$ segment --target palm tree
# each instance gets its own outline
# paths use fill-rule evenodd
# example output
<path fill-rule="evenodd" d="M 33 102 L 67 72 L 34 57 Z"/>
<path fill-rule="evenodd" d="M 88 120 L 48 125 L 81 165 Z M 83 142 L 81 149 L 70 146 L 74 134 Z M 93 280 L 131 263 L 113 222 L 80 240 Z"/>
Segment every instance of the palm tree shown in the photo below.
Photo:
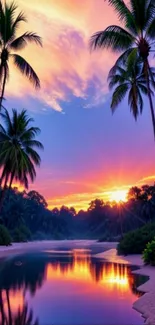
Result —
<path fill-rule="evenodd" d="M 142 113 L 143 107 L 143 100 L 142 95 L 146 95 L 148 94 L 147 89 L 145 78 L 143 73 L 142 72 L 142 65 L 136 63 L 135 66 L 129 69 L 128 65 L 126 63 L 125 67 L 118 65 L 115 66 L 110 70 L 108 78 L 109 82 L 109 88 L 110 90 L 114 88 L 115 86 L 114 92 L 112 97 L 111 108 L 113 113 L 117 107 L 120 103 L 125 97 L 128 93 L 128 103 L 130 107 L 130 109 L 135 119 L 137 119 L 139 113 Z"/>
<path fill-rule="evenodd" d="M 19 181 L 25 188 L 29 188 L 28 187 L 29 178 L 33 182 L 36 176 L 35 166 L 40 166 L 41 159 L 39 155 L 35 149 L 43 149 L 43 145 L 39 141 L 35 139 L 41 129 L 30 125 L 34 120 L 28 117 L 26 110 L 22 110 L 19 114 L 14 108 L 12 111 L 12 118 L 9 114 L 6 109 L 3 114 L 1 113 L 4 125 L 0 125 L 0 168 L 2 168 L 1 181 L 1 186 L 3 183 L 3 196 L 8 183 L 9 181 L 9 188 L 11 188 L 13 180 Z"/>
<path fill-rule="evenodd" d="M 14 315 L 11 308 L 10 299 L 10 294 L 8 288 L 5 292 L 3 289 L 3 293 L 4 291 L 6 295 L 6 302 L 3 301 L 2 295 L 2 291 L 0 288 L 0 313 L 1 325 L 39 325 L 39 323 L 38 319 L 33 319 L 33 312 L 31 308 L 29 311 L 27 303 L 24 303 L 24 304 L 21 309 L 19 308 L 17 313 L 15 314 Z M 7 307 L 7 308 L 4 307 L 8 306 Z"/>
<path fill-rule="evenodd" d="M 8 4 L 6 3 L 3 5 L 1 0 L 0 1 L 0 83 L 1 87 L 0 102 L 0 111 L 2 106 L 2 102 L 4 98 L 5 87 L 9 76 L 9 60 L 12 59 L 15 65 L 20 71 L 24 75 L 29 79 L 36 88 L 40 88 L 40 82 L 38 76 L 30 65 L 23 57 L 16 53 L 12 53 L 12 51 L 18 52 L 26 47 L 27 43 L 34 42 L 38 45 L 42 45 L 41 39 L 36 33 L 30 32 L 26 32 L 20 36 L 16 36 L 22 22 L 26 22 L 26 17 L 21 11 L 17 16 L 16 13 L 17 7 L 14 3 Z"/>
<path fill-rule="evenodd" d="M 149 57 L 152 51 L 154 51 L 155 37 L 155 0 L 130 0 L 129 6 L 122 0 L 107 0 L 114 8 L 118 15 L 121 25 L 124 24 L 124 28 L 120 26 L 116 25 L 112 25 L 108 27 L 104 30 L 96 33 L 91 37 L 90 42 L 90 46 L 92 50 L 110 48 L 116 53 L 122 52 L 120 56 L 117 60 L 115 64 L 119 65 L 125 62 L 129 63 L 128 64 L 130 69 L 138 57 L 143 61 L 143 71 L 145 76 L 150 107 L 153 126 L 154 134 L 155 138 L 155 116 L 152 99 L 150 84 L 150 77 L 154 85 L 154 80 L 151 71 L 149 61 Z"/>

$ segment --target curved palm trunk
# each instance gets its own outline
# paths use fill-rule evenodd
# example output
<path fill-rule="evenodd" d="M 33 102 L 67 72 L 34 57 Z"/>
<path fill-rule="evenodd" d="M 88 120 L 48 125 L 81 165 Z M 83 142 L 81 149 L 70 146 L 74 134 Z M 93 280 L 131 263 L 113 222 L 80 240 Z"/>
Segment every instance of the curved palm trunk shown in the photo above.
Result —
<path fill-rule="evenodd" d="M 1 193 L 0 200 L 0 212 L 1 214 L 2 205 L 3 207 L 3 202 L 4 200 L 7 187 L 7 183 L 8 181 L 9 175 L 6 175 L 5 181 L 3 189 Z"/>
<path fill-rule="evenodd" d="M 148 60 L 147 59 L 144 65 L 144 71 L 146 78 L 147 87 L 148 93 L 148 97 L 150 105 L 151 114 L 153 127 L 154 137 L 154 141 L 155 139 L 155 116 L 153 104 L 152 98 L 150 85 L 149 70 L 150 69 Z"/>
<path fill-rule="evenodd" d="M 9 321 L 9 325 L 12 325 L 12 316 L 10 302 L 9 293 L 9 289 L 6 290 L 7 303 L 8 311 Z"/>
<path fill-rule="evenodd" d="M 11 176 L 9 186 L 9 191 L 11 189 L 14 177 L 14 173 L 15 175 L 14 171 Z"/>
<path fill-rule="evenodd" d="M 5 88 L 7 77 L 7 73 L 5 65 L 4 67 L 4 76 L 2 85 L 2 89 L 0 99 L 0 112 L 2 108 L 2 104 L 4 97 Z"/>
<path fill-rule="evenodd" d="M 0 290 L 0 306 L 1 320 L 1 325 L 4 325 L 5 323 L 5 317 L 6 319 L 5 315 L 3 301 L 2 294 L 2 290 Z"/>
<path fill-rule="evenodd" d="M 10 199 L 10 189 L 11 189 L 14 177 L 14 173 L 13 172 L 10 179 L 9 188 L 8 199 Z"/>

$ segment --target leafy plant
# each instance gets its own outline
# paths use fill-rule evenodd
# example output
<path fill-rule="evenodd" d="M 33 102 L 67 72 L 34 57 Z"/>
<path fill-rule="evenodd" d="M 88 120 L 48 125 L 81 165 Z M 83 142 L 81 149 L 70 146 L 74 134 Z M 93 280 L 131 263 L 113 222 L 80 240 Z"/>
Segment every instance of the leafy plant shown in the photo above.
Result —
<path fill-rule="evenodd" d="M 147 244 L 145 249 L 143 253 L 143 259 L 146 265 L 147 264 L 152 264 L 150 265 L 155 266 L 155 237 L 154 240 L 153 240 Z"/>
<path fill-rule="evenodd" d="M 30 231 L 26 226 L 22 225 L 18 228 L 14 228 L 16 229 L 12 232 L 12 237 L 14 242 L 26 242 L 31 239 L 31 233 Z"/>
<path fill-rule="evenodd" d="M 154 239 L 155 235 L 155 224 L 151 223 L 149 223 L 149 224 L 141 228 L 131 232 L 127 233 L 119 243 L 117 248 L 118 252 L 118 254 L 122 254 L 126 255 L 131 254 L 141 254 L 144 250 L 147 244 Z"/>
<path fill-rule="evenodd" d="M 0 246 L 7 246 L 11 245 L 11 237 L 7 229 L 8 228 L 6 228 L 2 225 L 0 225 Z"/>

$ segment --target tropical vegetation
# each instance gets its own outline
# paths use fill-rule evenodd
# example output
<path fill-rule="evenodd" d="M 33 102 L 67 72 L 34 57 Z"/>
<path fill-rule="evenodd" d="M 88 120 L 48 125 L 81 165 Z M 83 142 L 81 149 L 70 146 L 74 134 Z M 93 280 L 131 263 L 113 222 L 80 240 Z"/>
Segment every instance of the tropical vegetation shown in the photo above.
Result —
<path fill-rule="evenodd" d="M 28 116 L 26 111 L 17 112 L 16 110 L 12 110 L 12 115 L 11 117 L 6 109 L 1 115 L 4 124 L 0 124 L 0 167 L 2 171 L 1 176 L 1 186 L 3 186 L 3 190 L 0 197 L 0 209 L 1 209 L 8 182 L 9 184 L 9 188 L 11 188 L 13 181 L 16 181 L 23 185 L 26 188 L 28 188 L 29 178 L 33 182 L 36 176 L 36 172 L 35 167 L 40 166 L 41 159 L 37 151 L 39 149 L 43 149 L 43 146 L 40 141 L 37 140 L 36 137 L 41 130 L 37 127 L 36 127 L 31 124 L 35 121 Z"/>
<path fill-rule="evenodd" d="M 155 235 L 155 223 L 148 223 L 148 224 L 140 228 L 133 231 L 127 233 L 120 241 L 118 245 L 118 253 L 123 255 L 134 254 L 142 254 L 147 244 L 154 239 Z"/>
<path fill-rule="evenodd" d="M 9 77 L 9 61 L 11 60 L 16 68 L 24 75 L 25 75 L 36 88 L 40 88 L 40 82 L 38 77 L 36 73 L 31 66 L 22 56 L 17 53 L 22 50 L 26 47 L 28 43 L 34 43 L 41 46 L 42 42 L 41 38 L 36 33 L 32 32 L 25 32 L 21 35 L 17 36 L 19 30 L 22 23 L 27 21 L 26 17 L 23 12 L 18 12 L 18 8 L 14 2 L 9 3 L 4 1 L 0 0 L 0 83 L 1 87 L 0 100 L 0 110 L 1 110 L 4 97 L 5 87 Z"/>
<path fill-rule="evenodd" d="M 154 135 L 155 138 L 155 115 L 152 97 L 151 84 L 155 87 L 154 77 L 151 70 L 150 63 L 151 54 L 155 49 L 155 44 L 154 40 L 155 36 L 155 4 L 154 0 L 130 0 L 129 3 L 121 0 L 108 0 L 109 4 L 113 7 L 116 12 L 121 23 L 121 26 L 115 25 L 108 26 L 105 30 L 97 32 L 90 38 L 90 46 L 92 50 L 101 49 L 111 49 L 115 54 L 120 53 L 120 55 L 116 61 L 113 68 L 118 70 L 118 66 L 124 68 L 128 71 L 130 76 L 134 71 L 136 62 L 141 62 L 142 66 L 142 71 L 145 81 L 145 86 L 147 89 L 147 93 L 149 101 L 152 120 Z M 134 116 L 137 116 L 137 105 L 139 106 L 139 110 L 141 111 L 142 105 L 142 100 L 140 90 L 143 93 L 142 89 L 134 83 L 134 95 L 130 87 L 129 104 L 132 109 L 132 114 L 134 111 Z M 116 107 L 121 100 L 125 95 L 129 86 L 123 81 L 119 89 L 117 88 L 118 100 L 116 97 L 116 90 L 112 98 L 117 101 L 112 101 L 112 108 Z M 127 75 L 127 82 L 128 80 L 128 73 Z M 146 92 L 143 87 L 144 93 Z M 119 83 L 120 76 L 118 81 Z"/>
<path fill-rule="evenodd" d="M 108 76 L 109 86 L 110 91 L 114 89 L 114 91 L 112 96 L 111 107 L 113 113 L 127 94 L 128 96 L 128 104 L 133 115 L 136 120 L 140 113 L 142 113 L 143 109 L 143 95 L 148 95 L 148 93 L 144 75 L 143 72 L 143 68 L 141 63 L 135 62 L 135 65 L 130 69 L 127 64 L 127 63 L 123 65 L 125 66 L 118 65 L 114 66 L 110 71 Z M 154 72 L 151 68 L 152 74 L 154 77 Z"/>
<path fill-rule="evenodd" d="M 0 216 L 0 225 L 6 227 L 11 237 L 11 241 L 17 242 L 22 241 L 52 239 L 97 239 L 101 241 L 120 241 L 121 253 L 125 254 L 142 252 L 146 244 L 154 238 L 155 234 L 155 186 L 143 186 L 142 188 L 134 187 L 129 191 L 129 197 L 128 201 L 123 203 L 109 202 L 109 203 L 99 199 L 92 201 L 86 211 L 82 210 L 76 212 L 74 207 L 69 208 L 65 206 L 58 208 L 56 207 L 51 210 L 48 209 L 48 204 L 42 195 L 35 191 L 20 191 L 16 188 L 10 188 L 7 186 Z M 127 233 L 134 231 L 133 233 Z M 138 245 L 135 245 L 136 241 Z"/>
<path fill-rule="evenodd" d="M 11 237 L 8 230 L 7 229 L 7 228 L 2 225 L 0 225 L 0 246 L 9 246 L 11 243 Z"/>
<path fill-rule="evenodd" d="M 145 264 L 149 264 L 153 266 L 155 266 L 155 236 L 154 239 L 150 242 L 148 242 L 145 249 L 143 253 L 143 259 L 145 263 Z"/>

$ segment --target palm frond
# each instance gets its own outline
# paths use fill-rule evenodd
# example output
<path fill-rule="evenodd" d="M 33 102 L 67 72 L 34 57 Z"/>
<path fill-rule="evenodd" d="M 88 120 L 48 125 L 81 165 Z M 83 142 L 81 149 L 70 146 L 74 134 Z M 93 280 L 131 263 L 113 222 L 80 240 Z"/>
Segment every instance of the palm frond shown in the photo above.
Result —
<path fill-rule="evenodd" d="M 149 71 L 150 83 L 154 90 L 155 90 L 155 74 L 153 69 L 149 67 Z"/>
<path fill-rule="evenodd" d="M 1 113 L 1 116 L 4 121 L 4 124 L 5 122 L 7 132 L 9 135 L 12 134 L 13 130 L 12 123 L 10 116 L 7 110 L 5 110 L 4 113 Z"/>
<path fill-rule="evenodd" d="M 137 28 L 137 30 L 138 28 L 141 33 L 145 28 L 146 20 L 146 12 L 147 8 L 146 6 L 147 0 L 130 0 L 131 10 L 132 14 L 134 18 L 135 23 L 136 22 Z"/>
<path fill-rule="evenodd" d="M 90 49 L 93 50 L 97 49 L 98 48 L 109 48 L 116 51 L 121 51 L 129 49 L 133 44 L 134 43 L 134 39 L 132 35 L 127 31 L 121 27 L 113 25 L 108 27 L 103 31 L 98 32 L 93 35 L 92 36 L 90 40 Z"/>
<path fill-rule="evenodd" d="M 27 140 L 23 141 L 23 146 L 27 148 L 28 147 L 35 148 L 33 147 L 43 150 L 44 148 L 41 142 L 37 140 Z"/>
<path fill-rule="evenodd" d="M 153 21 L 155 16 L 155 4 L 154 0 L 149 0 L 151 1 L 147 1 L 146 17 L 146 22 L 145 27 L 147 31 L 147 27 L 148 28 L 150 24 L 152 24 Z"/>
<path fill-rule="evenodd" d="M 114 112 L 117 107 L 125 97 L 129 88 L 129 87 L 128 83 L 124 83 L 124 84 L 118 86 L 115 90 L 112 97 L 111 107 L 113 114 Z"/>
<path fill-rule="evenodd" d="M 18 50 L 20 50 L 26 47 L 28 43 L 32 42 L 37 44 L 38 45 L 42 46 L 42 41 L 40 36 L 39 36 L 35 33 L 29 32 L 27 32 L 25 33 L 11 42 L 9 45 L 11 49 Z"/>
<path fill-rule="evenodd" d="M 12 25 L 13 34 L 14 36 L 21 22 L 27 22 L 27 19 L 24 13 L 22 12 L 20 12 L 14 21 Z"/>
<path fill-rule="evenodd" d="M 115 87 L 114 86 L 123 84 L 126 80 L 125 77 L 124 77 L 120 75 L 115 75 L 111 78 L 109 78 L 109 90 L 111 90 Z"/>
<path fill-rule="evenodd" d="M 38 135 L 40 132 L 40 128 L 36 127 L 32 127 L 25 129 L 21 134 L 20 138 L 21 138 L 22 141 L 29 141 L 34 139 L 36 135 Z"/>
<path fill-rule="evenodd" d="M 118 74 L 120 75 L 124 75 L 126 72 L 126 68 L 118 64 L 115 64 L 110 70 L 108 76 L 108 81 L 116 75 Z"/>
<path fill-rule="evenodd" d="M 148 95 L 148 93 L 147 86 L 142 84 L 143 83 L 138 83 L 138 86 L 142 94 L 147 95 Z"/>
<path fill-rule="evenodd" d="M 114 65 L 110 70 L 109 75 L 114 75 L 117 71 L 119 66 L 119 70 L 120 68 L 121 70 L 122 66 L 125 66 L 127 59 L 130 54 L 133 50 L 135 48 L 130 48 L 132 49 L 129 49 L 124 52 L 123 53 L 123 54 L 119 56 L 119 57 L 116 61 Z"/>
<path fill-rule="evenodd" d="M 30 157 L 30 158 L 36 166 L 40 166 L 41 160 L 40 156 L 39 155 L 36 151 L 31 148 L 33 147 L 27 146 L 26 148 L 26 152 Z"/>
<path fill-rule="evenodd" d="M 152 38 L 150 39 L 154 39 L 155 37 L 155 17 L 149 25 L 146 32 L 147 37 Z"/>
<path fill-rule="evenodd" d="M 132 67 L 136 67 L 138 66 L 137 62 L 138 64 L 138 50 L 137 48 L 133 48 L 129 55 L 128 54 L 127 63 L 127 68 L 128 70 L 132 70 L 134 68 Z"/>
<path fill-rule="evenodd" d="M 143 100 L 139 89 L 136 84 L 133 84 L 129 92 L 128 102 L 132 113 L 136 121 L 137 119 L 137 118 L 140 112 L 141 113 L 142 113 L 143 107 Z"/>
<path fill-rule="evenodd" d="M 40 88 L 40 81 L 37 75 L 33 69 L 30 65 L 24 58 L 19 55 L 15 54 L 12 54 L 12 55 L 14 62 L 15 66 L 20 70 L 20 72 L 28 78 L 35 88 Z"/>
<path fill-rule="evenodd" d="M 125 25 L 126 28 L 130 30 L 130 31 L 136 35 L 137 33 L 137 27 L 135 22 L 134 17 L 133 17 L 131 12 L 127 6 L 124 1 L 120 0 L 108 0 L 109 4 L 112 5 L 116 12 L 120 21 L 122 22 L 123 21 Z"/>
<path fill-rule="evenodd" d="M 10 39 L 12 38 L 13 34 L 13 32 L 12 27 L 15 15 L 15 13 L 17 9 L 17 7 L 14 2 L 9 3 L 11 4 L 5 3 L 4 8 L 3 26 L 1 26 L 1 32 L 2 38 L 4 42 L 4 44 L 7 44 Z"/>

